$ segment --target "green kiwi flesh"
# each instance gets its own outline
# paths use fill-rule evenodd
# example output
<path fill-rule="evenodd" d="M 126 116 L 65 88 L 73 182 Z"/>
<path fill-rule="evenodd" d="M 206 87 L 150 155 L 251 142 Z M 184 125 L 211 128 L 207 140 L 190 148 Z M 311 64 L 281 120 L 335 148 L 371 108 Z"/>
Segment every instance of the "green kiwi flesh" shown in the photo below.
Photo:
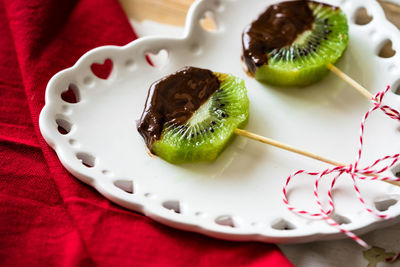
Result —
<path fill-rule="evenodd" d="M 284 47 L 280 49 L 275 49 L 268 53 L 268 63 L 257 68 L 255 78 L 259 81 L 273 85 L 280 86 L 306 86 L 317 82 L 324 78 L 328 73 L 327 64 L 335 64 L 345 51 L 349 41 L 348 26 L 346 15 L 340 9 L 310 1 L 308 4 L 314 15 L 315 20 L 312 29 L 301 34 L 292 45 Z"/>
<path fill-rule="evenodd" d="M 165 125 L 160 139 L 154 142 L 152 146 L 152 152 L 167 161 L 174 164 L 185 163 L 214 161 L 231 141 L 234 135 L 235 128 L 243 128 L 247 123 L 249 115 L 249 101 L 244 82 L 242 79 L 226 74 L 214 73 L 218 78 L 220 82 L 220 87 L 192 116 L 184 125 Z"/>

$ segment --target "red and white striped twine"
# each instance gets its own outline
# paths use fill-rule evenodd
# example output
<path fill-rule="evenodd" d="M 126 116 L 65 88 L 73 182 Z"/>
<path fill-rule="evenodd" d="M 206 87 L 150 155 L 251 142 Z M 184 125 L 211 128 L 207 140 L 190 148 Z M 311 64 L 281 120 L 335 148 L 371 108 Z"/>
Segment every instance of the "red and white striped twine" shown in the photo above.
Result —
<path fill-rule="evenodd" d="M 386 258 L 385 261 L 386 262 L 392 263 L 396 261 L 400 258 L 400 253 L 397 254 L 393 257 Z"/>
<path fill-rule="evenodd" d="M 362 155 L 365 123 L 370 114 L 376 110 L 379 109 L 391 118 L 400 122 L 400 113 L 392 108 L 382 103 L 384 96 L 390 88 L 389 86 L 384 90 L 376 94 L 372 100 L 374 105 L 364 116 L 361 122 L 358 156 L 355 162 L 347 166 L 339 166 L 330 168 L 320 172 L 309 172 L 304 170 L 300 170 L 293 173 L 288 177 L 283 188 L 283 201 L 286 207 L 291 211 L 300 215 L 304 215 L 313 218 L 319 218 L 324 220 L 331 226 L 336 228 L 351 238 L 363 247 L 368 247 L 367 243 L 350 231 L 345 229 L 329 215 L 334 211 L 334 203 L 332 197 L 332 191 L 337 180 L 342 174 L 348 174 L 352 180 L 354 189 L 359 200 L 367 211 L 383 219 L 391 218 L 386 214 L 375 211 L 369 207 L 364 200 L 357 185 L 357 179 L 364 180 L 396 181 L 400 181 L 400 178 L 390 177 L 380 177 L 379 175 L 389 169 L 400 160 L 400 154 L 386 156 L 379 159 L 369 166 L 360 169 L 358 165 Z M 302 174 L 310 175 L 316 177 L 313 194 L 319 211 L 315 213 L 304 210 L 298 209 L 290 204 L 287 197 L 287 188 L 291 180 L 296 176 Z M 320 199 L 318 187 L 321 180 L 329 174 L 333 174 L 334 176 L 327 193 L 329 207 L 325 209 Z M 379 164 L 380 168 L 375 167 Z"/>

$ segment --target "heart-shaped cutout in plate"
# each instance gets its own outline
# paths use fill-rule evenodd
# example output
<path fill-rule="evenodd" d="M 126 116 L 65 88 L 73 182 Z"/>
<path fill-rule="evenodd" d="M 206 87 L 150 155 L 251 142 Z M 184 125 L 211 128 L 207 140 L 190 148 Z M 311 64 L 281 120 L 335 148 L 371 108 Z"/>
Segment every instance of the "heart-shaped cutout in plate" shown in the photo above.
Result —
<path fill-rule="evenodd" d="M 166 49 L 162 49 L 155 53 L 149 52 L 148 52 L 145 54 L 147 62 L 152 66 L 157 68 L 161 68 L 165 66 L 167 64 L 168 60 L 168 52 Z"/>
<path fill-rule="evenodd" d="M 93 63 L 90 68 L 94 75 L 98 76 L 97 77 L 105 80 L 109 78 L 112 72 L 113 68 L 113 63 L 111 59 L 106 59 L 102 64 L 98 63 Z"/>

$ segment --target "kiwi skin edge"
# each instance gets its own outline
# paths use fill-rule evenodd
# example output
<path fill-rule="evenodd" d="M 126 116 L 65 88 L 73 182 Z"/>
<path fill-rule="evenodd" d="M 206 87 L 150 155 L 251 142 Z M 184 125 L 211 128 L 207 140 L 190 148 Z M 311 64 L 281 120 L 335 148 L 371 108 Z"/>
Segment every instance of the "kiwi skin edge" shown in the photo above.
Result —
<path fill-rule="evenodd" d="M 329 73 L 329 69 L 327 69 L 325 65 L 313 67 L 308 69 L 306 75 L 296 70 L 282 72 L 282 71 L 272 68 L 268 65 L 263 65 L 256 71 L 255 79 L 263 83 L 281 87 L 286 86 L 291 86 L 304 87 L 318 82 L 325 78 Z M 335 62 L 332 62 L 333 65 Z"/>

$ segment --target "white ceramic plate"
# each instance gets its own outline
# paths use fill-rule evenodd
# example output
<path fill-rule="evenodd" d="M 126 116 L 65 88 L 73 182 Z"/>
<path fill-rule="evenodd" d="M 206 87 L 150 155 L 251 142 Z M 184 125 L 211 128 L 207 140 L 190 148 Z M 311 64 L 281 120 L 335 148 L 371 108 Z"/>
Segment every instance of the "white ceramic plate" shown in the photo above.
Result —
<path fill-rule="evenodd" d="M 328 165 L 238 137 L 214 164 L 172 165 L 156 157 L 150 157 L 147 153 L 142 139 L 136 130 L 135 123 L 142 111 L 149 86 L 154 81 L 187 65 L 207 68 L 214 71 L 230 73 L 245 79 L 251 104 L 248 130 L 312 151 L 343 162 L 351 162 L 355 159 L 358 142 L 360 119 L 371 104 L 332 74 L 317 85 L 301 89 L 280 89 L 262 85 L 247 76 L 241 68 L 241 31 L 271 4 L 278 1 L 242 0 L 204 0 L 195 2 L 189 12 L 184 36 L 179 39 L 154 37 L 139 39 L 123 47 L 108 46 L 95 49 L 87 53 L 73 66 L 55 75 L 49 83 L 46 92 L 46 104 L 41 113 L 40 126 L 44 138 L 54 149 L 65 168 L 82 181 L 96 188 L 102 195 L 124 207 L 138 211 L 160 222 L 175 227 L 229 240 L 257 240 L 269 242 L 300 242 L 344 237 L 322 221 L 308 220 L 293 214 L 284 207 L 281 198 L 282 183 L 290 173 L 298 169 L 321 170 Z M 374 92 L 383 89 L 388 83 L 398 88 L 400 73 L 399 54 L 387 59 L 376 56 L 388 39 L 392 41 L 394 50 L 400 51 L 400 35 L 397 29 L 386 20 L 383 12 L 377 2 L 370 0 L 357 0 L 337 1 L 326 1 L 342 7 L 349 19 L 351 41 L 343 59 L 337 64 L 340 68 Z M 342 178 L 334 191 L 337 215 L 346 217 L 350 223 L 343 225 L 347 229 L 361 233 L 387 224 L 365 211 L 358 201 L 348 179 Z M 364 163 L 369 163 L 379 157 L 399 151 L 399 124 L 377 113 L 368 123 Z M 400 188 L 380 182 L 360 182 L 360 187 L 369 204 L 385 208 L 400 198 Z M 313 209 L 312 178 L 302 177 L 292 187 L 289 199 L 300 207 Z M 113 72 L 107 80 L 96 77 L 90 67 L 94 62 L 101 63 L 107 58 L 113 61 Z M 168 51 L 168 60 L 163 67 L 153 67 L 146 62 L 145 53 L 156 53 L 161 50 Z M 365 7 L 374 18 L 368 25 L 355 25 L 353 16 L 360 7 Z M 198 22 L 208 11 L 219 26 L 215 32 L 205 31 Z M 79 96 L 79 103 L 66 103 L 60 95 L 71 86 Z M 395 107 L 400 107 L 400 96 L 391 91 L 385 99 Z M 395 217 L 400 214 L 399 204 L 394 204 L 386 211 Z M 57 126 L 64 128 L 68 133 L 60 134 Z"/>

